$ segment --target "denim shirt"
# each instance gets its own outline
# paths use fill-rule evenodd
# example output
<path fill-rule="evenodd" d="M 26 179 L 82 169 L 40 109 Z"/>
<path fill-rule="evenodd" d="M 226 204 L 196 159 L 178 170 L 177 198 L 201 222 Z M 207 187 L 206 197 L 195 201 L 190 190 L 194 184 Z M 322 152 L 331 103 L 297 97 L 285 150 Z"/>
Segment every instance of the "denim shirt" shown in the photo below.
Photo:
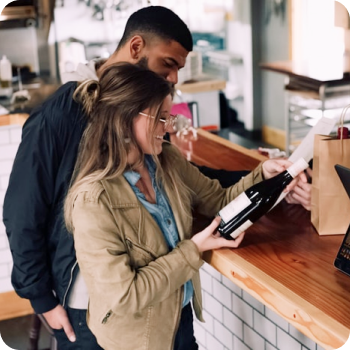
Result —
<path fill-rule="evenodd" d="M 147 155 L 145 157 L 145 162 L 149 172 L 152 181 L 152 185 L 155 192 L 156 200 L 156 204 L 153 204 L 147 201 L 144 194 L 136 186 L 136 184 L 140 178 L 140 174 L 134 171 L 127 171 L 123 174 L 125 178 L 131 186 L 137 197 L 152 216 L 160 228 L 165 238 L 170 250 L 173 250 L 179 241 L 179 235 L 173 213 L 166 196 L 162 188 L 157 186 L 155 179 L 156 165 L 151 156 Z M 184 286 L 184 293 L 183 306 L 186 306 L 190 301 L 193 295 L 193 287 L 191 281 L 187 281 Z"/>

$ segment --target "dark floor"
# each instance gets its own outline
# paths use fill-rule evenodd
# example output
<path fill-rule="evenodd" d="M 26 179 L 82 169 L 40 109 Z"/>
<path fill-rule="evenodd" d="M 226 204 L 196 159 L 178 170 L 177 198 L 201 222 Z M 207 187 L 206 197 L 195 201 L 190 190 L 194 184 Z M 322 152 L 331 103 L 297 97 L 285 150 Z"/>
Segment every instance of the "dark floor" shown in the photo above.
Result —
<path fill-rule="evenodd" d="M 0 322 L 0 333 L 2 338 L 9 347 L 18 350 L 27 350 L 29 343 L 29 334 L 31 322 L 31 315 L 26 317 L 23 317 Z M 257 149 L 259 146 L 264 147 L 271 147 L 271 146 L 263 143 L 259 135 L 248 132 L 238 124 L 235 128 L 225 128 L 220 130 L 218 134 L 223 137 L 233 142 L 249 149 Z M 39 345 L 38 349 L 41 350 L 49 348 L 50 342 L 50 338 L 46 329 L 42 326 L 41 331 Z M 1 340 L 0 341 L 0 349 L 2 349 Z"/>

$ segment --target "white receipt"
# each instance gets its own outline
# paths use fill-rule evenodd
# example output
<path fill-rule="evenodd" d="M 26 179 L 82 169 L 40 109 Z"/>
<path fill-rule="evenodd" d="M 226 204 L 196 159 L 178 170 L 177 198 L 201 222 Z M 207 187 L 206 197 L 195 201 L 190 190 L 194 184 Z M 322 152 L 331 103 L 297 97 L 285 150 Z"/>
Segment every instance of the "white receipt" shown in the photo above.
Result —
<path fill-rule="evenodd" d="M 324 135 L 328 135 L 330 134 L 339 118 L 335 118 L 329 119 L 331 118 L 322 117 L 313 127 L 308 133 L 296 149 L 288 159 L 293 163 L 300 158 L 304 159 L 308 162 L 313 158 L 314 136 L 317 134 Z"/>
<path fill-rule="evenodd" d="M 324 135 L 328 135 L 330 134 L 339 118 L 330 118 L 322 117 L 312 128 L 305 137 L 296 149 L 288 159 L 289 160 L 294 163 L 296 161 L 300 158 L 303 158 L 307 163 L 313 158 L 314 144 L 314 136 L 317 134 Z M 282 192 L 278 199 L 273 207 L 277 205 L 288 193 Z"/>

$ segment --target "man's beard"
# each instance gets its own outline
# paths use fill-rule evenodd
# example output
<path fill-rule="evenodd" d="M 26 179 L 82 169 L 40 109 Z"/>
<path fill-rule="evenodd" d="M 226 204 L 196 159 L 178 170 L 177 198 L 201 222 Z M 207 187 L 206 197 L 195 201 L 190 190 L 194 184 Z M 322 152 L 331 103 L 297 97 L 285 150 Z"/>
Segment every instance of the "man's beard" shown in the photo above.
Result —
<path fill-rule="evenodd" d="M 145 69 L 149 69 L 148 64 L 148 58 L 145 56 L 144 56 L 135 64 L 138 66 Z"/>
<path fill-rule="evenodd" d="M 144 69 L 146 69 L 150 70 L 148 64 L 148 57 L 144 56 L 135 64 L 138 66 Z M 171 84 L 173 88 L 176 85 L 172 83 Z"/>

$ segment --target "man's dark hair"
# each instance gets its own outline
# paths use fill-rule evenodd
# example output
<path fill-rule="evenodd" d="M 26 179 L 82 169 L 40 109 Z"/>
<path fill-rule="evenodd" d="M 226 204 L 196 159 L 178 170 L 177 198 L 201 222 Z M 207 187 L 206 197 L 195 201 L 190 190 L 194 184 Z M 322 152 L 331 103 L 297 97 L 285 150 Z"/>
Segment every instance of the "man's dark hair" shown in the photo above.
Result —
<path fill-rule="evenodd" d="M 118 48 L 124 46 L 129 39 L 134 35 L 151 34 L 159 37 L 164 40 L 172 40 L 177 42 L 181 45 L 188 51 L 192 51 L 193 47 L 193 43 L 192 36 L 186 24 L 170 9 L 160 6 L 150 6 L 140 9 L 132 14 L 127 21 L 124 33 L 119 43 Z"/>

